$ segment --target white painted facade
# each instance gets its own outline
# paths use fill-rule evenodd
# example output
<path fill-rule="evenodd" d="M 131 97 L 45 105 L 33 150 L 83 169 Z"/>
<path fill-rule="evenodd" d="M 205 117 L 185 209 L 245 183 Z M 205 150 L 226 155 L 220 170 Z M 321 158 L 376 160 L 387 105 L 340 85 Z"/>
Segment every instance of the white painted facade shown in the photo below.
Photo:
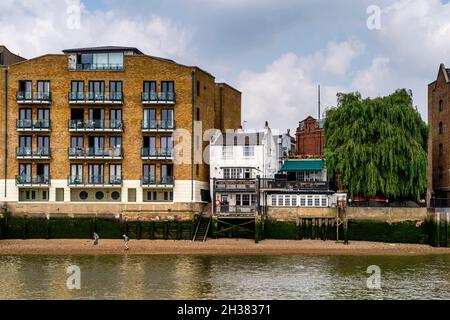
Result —
<path fill-rule="evenodd" d="M 272 134 L 269 128 L 257 133 L 261 134 L 261 140 L 254 139 L 255 131 L 241 131 L 231 135 L 231 139 L 223 146 L 223 135 L 221 134 L 214 136 L 210 145 L 210 179 L 216 178 L 220 179 L 227 178 L 225 171 L 229 168 L 252 169 L 250 178 L 256 179 L 258 175 L 262 178 L 273 178 L 280 168 L 278 158 L 278 149 L 277 142 Z M 240 140 L 238 144 L 234 146 L 234 138 L 236 135 Z M 244 178 L 244 173 L 242 170 L 242 175 L 238 177 L 231 176 L 230 178 Z M 246 146 L 245 139 L 247 134 L 250 138 Z"/>

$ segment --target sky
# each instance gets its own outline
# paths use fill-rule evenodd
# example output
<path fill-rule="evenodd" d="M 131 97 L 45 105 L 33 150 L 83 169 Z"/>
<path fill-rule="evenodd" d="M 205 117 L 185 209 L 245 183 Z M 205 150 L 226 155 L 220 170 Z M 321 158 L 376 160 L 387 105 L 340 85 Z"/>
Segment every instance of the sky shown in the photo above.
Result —
<path fill-rule="evenodd" d="M 384 96 L 400 88 L 412 89 L 414 101 L 424 120 L 427 121 L 427 85 L 436 79 L 440 62 L 450 66 L 450 3 L 446 0 L 248 0 L 42 0 L 1 0 L 0 5 L 0 42 L 14 52 L 28 58 L 50 53 L 61 53 L 62 49 L 91 46 L 116 45 L 137 47 L 146 54 L 172 59 L 182 64 L 195 65 L 213 74 L 218 82 L 227 82 L 242 92 L 242 118 L 247 128 L 262 128 L 266 119 L 272 129 L 287 130 L 296 130 L 298 122 L 310 115 L 318 117 L 318 85 L 321 85 L 322 112 L 328 108 L 336 105 L 336 93 L 360 91 L 363 97 Z"/>

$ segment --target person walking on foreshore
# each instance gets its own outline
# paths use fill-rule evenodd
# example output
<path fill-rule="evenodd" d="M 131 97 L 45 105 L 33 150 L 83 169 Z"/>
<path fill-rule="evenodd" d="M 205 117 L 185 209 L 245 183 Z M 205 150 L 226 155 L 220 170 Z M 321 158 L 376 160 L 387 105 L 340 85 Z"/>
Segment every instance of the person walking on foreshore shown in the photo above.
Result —
<path fill-rule="evenodd" d="M 129 238 L 125 233 L 123 236 L 124 240 L 125 250 L 129 250 L 128 244 L 129 240 Z"/>
<path fill-rule="evenodd" d="M 95 231 L 93 234 L 94 239 L 93 246 L 97 246 L 99 242 L 100 237 L 99 236 Z"/>

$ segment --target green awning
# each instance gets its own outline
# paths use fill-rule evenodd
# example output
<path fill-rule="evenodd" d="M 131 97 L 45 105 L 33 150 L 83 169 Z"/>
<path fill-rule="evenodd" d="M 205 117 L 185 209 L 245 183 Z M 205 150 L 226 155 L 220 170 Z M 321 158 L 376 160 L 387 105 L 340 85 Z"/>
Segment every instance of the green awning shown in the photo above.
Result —
<path fill-rule="evenodd" d="M 318 160 L 286 160 L 282 166 L 281 171 L 289 172 L 308 171 L 319 171 L 323 169 L 325 165 L 324 160 L 320 159 L 316 159 Z"/>

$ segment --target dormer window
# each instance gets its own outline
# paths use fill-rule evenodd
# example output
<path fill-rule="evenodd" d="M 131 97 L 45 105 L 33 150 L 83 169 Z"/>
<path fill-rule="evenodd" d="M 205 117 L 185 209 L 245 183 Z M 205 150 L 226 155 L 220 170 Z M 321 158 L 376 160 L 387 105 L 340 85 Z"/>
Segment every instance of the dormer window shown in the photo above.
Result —
<path fill-rule="evenodd" d="M 83 53 L 77 54 L 77 70 L 120 70 L 124 68 L 124 54 L 121 52 L 111 52 L 107 53 Z"/>

